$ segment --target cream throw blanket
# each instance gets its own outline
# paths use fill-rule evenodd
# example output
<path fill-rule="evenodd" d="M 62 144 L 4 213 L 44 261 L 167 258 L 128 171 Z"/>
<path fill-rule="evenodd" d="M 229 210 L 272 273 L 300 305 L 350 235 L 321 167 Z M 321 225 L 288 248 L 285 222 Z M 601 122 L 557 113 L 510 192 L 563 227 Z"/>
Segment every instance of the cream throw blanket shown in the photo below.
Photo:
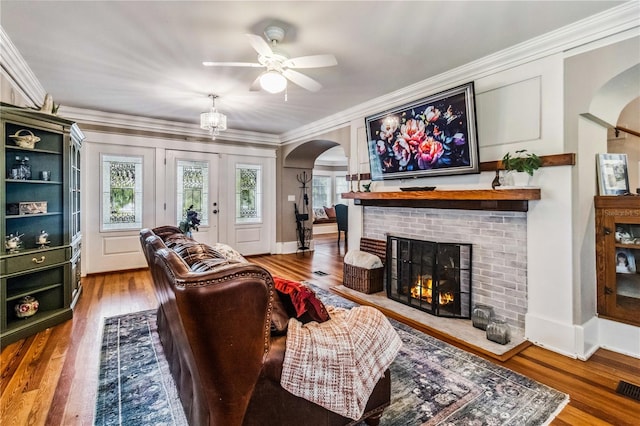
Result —
<path fill-rule="evenodd" d="M 364 306 L 355 307 L 349 310 L 327 306 L 332 319 L 323 323 L 311 322 L 304 325 L 294 318 L 290 319 L 288 326 L 286 349 L 281 382 L 283 388 L 295 395 L 315 403 L 329 410 L 348 418 L 356 420 L 362 416 L 367 402 L 374 387 L 395 358 L 402 344 L 400 338 L 385 316 L 375 308 Z"/>

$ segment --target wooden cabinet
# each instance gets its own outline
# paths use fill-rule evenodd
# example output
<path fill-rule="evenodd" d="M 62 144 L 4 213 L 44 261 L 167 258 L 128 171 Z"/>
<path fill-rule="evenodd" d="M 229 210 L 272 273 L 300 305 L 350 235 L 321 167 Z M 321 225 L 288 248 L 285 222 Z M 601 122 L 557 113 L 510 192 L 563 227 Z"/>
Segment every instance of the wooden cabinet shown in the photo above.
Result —
<path fill-rule="evenodd" d="M 75 281 L 75 272 L 79 270 L 81 236 L 80 229 L 80 206 L 79 197 L 80 151 L 83 135 L 74 123 L 65 119 L 31 110 L 2 104 L 0 110 L 2 137 L 1 147 L 3 159 L 0 163 L 0 221 L 1 225 L 0 236 L 3 246 L 0 252 L 0 342 L 3 346 L 64 321 L 72 317 L 72 301 L 79 295 L 80 283 Z M 39 307 L 35 315 L 22 319 L 14 309 L 26 295 L 38 300 Z M 38 140 L 33 147 L 19 145 L 16 136 L 31 135 Z"/>
<path fill-rule="evenodd" d="M 640 326 L 640 197 L 634 196 L 595 196 L 596 216 L 596 251 L 597 273 L 597 308 L 599 316 L 612 320 Z"/>

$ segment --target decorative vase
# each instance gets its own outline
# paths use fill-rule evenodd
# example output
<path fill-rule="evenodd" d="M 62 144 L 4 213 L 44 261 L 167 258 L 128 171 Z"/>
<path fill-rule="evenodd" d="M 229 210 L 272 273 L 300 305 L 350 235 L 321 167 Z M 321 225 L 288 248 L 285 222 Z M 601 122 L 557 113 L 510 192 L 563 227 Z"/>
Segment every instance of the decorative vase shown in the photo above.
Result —
<path fill-rule="evenodd" d="M 526 187 L 530 186 L 532 176 L 525 172 L 521 172 L 510 170 L 505 174 L 504 181 L 504 186 L 515 187 Z"/>
<path fill-rule="evenodd" d="M 19 318 L 28 318 L 32 316 L 37 313 L 39 306 L 39 301 L 32 296 L 25 296 L 19 300 L 15 307 L 16 316 Z"/>
<path fill-rule="evenodd" d="M 496 319 L 495 318 L 490 320 L 488 324 L 486 329 L 487 339 L 503 345 L 509 343 L 511 339 L 509 326 L 504 320 Z"/>
<path fill-rule="evenodd" d="M 486 330 L 489 321 L 493 318 L 494 314 L 493 308 L 490 306 L 482 304 L 477 304 L 473 306 L 472 313 L 472 322 L 473 326 L 482 330 Z"/>

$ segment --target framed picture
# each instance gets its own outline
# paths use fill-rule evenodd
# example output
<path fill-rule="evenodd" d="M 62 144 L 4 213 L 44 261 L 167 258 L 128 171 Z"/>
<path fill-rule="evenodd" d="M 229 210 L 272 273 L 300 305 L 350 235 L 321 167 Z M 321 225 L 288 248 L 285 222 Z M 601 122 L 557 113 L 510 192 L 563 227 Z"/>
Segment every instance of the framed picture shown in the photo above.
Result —
<path fill-rule="evenodd" d="M 616 273 L 624 273 L 629 274 L 636 273 L 636 268 L 635 257 L 631 250 L 627 249 L 617 249 L 616 254 Z"/>
<path fill-rule="evenodd" d="M 479 166 L 474 91 L 474 83 L 470 83 L 447 90 L 390 110 L 366 117 L 366 126 L 371 176 L 371 180 L 398 179 L 443 175 L 479 173 Z"/>
<path fill-rule="evenodd" d="M 629 193 L 629 185 L 627 163 L 627 154 L 597 154 L 598 189 L 600 195 L 619 195 Z"/>

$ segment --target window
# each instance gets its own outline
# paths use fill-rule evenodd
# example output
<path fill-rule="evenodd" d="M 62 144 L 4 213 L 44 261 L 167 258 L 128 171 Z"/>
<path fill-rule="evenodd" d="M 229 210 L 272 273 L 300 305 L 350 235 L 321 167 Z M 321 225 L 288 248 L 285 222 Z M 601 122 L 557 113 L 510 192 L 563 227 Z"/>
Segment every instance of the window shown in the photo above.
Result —
<path fill-rule="evenodd" d="M 258 223 L 262 221 L 262 183 L 261 179 L 262 169 L 260 165 L 248 165 L 236 164 L 236 223 Z"/>
<path fill-rule="evenodd" d="M 342 193 L 349 192 L 349 185 L 346 179 L 346 172 L 332 172 L 328 171 L 324 172 L 324 174 L 322 171 L 314 173 L 312 185 L 313 208 L 321 208 L 324 206 L 329 206 L 345 202 L 341 195 Z"/>
<path fill-rule="evenodd" d="M 331 176 L 322 175 L 318 175 L 314 174 L 312 181 L 312 204 L 313 208 L 321 208 L 324 206 L 332 206 L 332 181 Z"/>
<path fill-rule="evenodd" d="M 196 213 L 197 211 L 201 226 L 208 226 L 209 213 L 208 210 L 209 203 L 208 199 L 209 191 L 209 171 L 207 162 L 200 162 L 184 160 L 177 160 L 176 165 L 177 171 L 176 175 L 177 179 L 177 203 L 176 201 L 178 223 L 186 218 L 186 210 L 191 207 Z"/>
<path fill-rule="evenodd" d="M 142 157 L 102 155 L 101 159 L 102 165 L 102 216 L 101 220 L 102 230 L 138 229 L 142 228 Z"/>
<path fill-rule="evenodd" d="M 337 174 L 335 177 L 335 189 L 334 204 L 343 203 L 345 202 L 341 195 L 343 193 L 349 192 L 349 184 L 344 174 Z"/>

